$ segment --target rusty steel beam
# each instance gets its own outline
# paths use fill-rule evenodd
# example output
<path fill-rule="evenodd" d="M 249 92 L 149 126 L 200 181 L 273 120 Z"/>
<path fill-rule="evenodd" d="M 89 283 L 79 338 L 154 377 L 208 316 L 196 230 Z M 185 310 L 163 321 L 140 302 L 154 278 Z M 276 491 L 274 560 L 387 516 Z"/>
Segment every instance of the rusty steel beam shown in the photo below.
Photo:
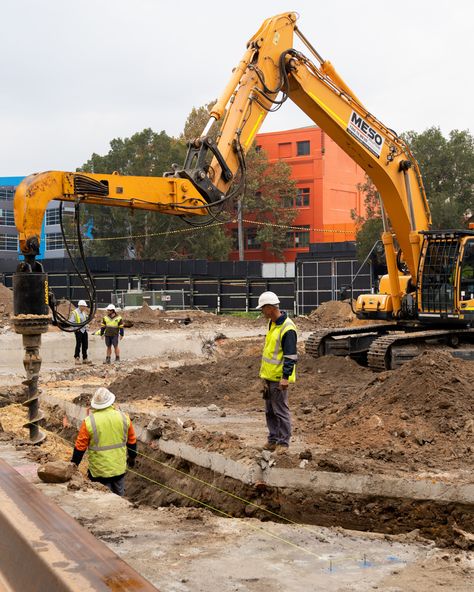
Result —
<path fill-rule="evenodd" d="M 63 592 L 158 592 L 156 588 L 136 572 L 107 547 L 55 504 L 4 461 L 0 459 L 0 590 L 9 588 L 18 591 L 34 590 Z"/>

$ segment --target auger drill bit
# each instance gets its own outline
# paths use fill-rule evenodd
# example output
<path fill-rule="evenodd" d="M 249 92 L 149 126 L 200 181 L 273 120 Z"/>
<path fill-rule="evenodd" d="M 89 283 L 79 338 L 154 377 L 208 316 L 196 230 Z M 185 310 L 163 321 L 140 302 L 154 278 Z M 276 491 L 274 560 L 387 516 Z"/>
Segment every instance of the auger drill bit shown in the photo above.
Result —
<path fill-rule="evenodd" d="M 26 373 L 26 380 L 22 382 L 27 388 L 26 397 L 22 404 L 28 408 L 28 420 L 23 426 L 29 428 L 31 444 L 39 444 L 47 437 L 39 428 L 39 422 L 45 417 L 39 408 L 39 396 L 38 383 L 41 364 L 40 350 L 41 340 L 41 334 L 47 332 L 49 323 L 48 296 L 48 288 L 47 275 L 42 271 L 42 267 L 38 263 L 34 267 L 35 271 L 31 271 L 31 266 L 27 266 L 29 271 L 19 271 L 13 275 L 14 309 L 14 315 L 12 321 L 15 332 L 22 335 L 24 350 L 24 357 L 23 362 Z"/>
<path fill-rule="evenodd" d="M 22 404 L 28 408 L 28 422 L 22 427 L 29 427 L 30 441 L 33 444 L 40 444 L 45 438 L 45 434 L 39 428 L 39 422 L 44 418 L 44 414 L 39 408 L 39 394 L 38 385 L 39 373 L 42 361 L 39 352 L 41 341 L 41 334 L 33 335 L 27 335 L 23 334 L 23 344 L 25 351 L 23 362 L 26 373 L 26 380 L 22 382 L 27 388 L 27 398 Z"/>

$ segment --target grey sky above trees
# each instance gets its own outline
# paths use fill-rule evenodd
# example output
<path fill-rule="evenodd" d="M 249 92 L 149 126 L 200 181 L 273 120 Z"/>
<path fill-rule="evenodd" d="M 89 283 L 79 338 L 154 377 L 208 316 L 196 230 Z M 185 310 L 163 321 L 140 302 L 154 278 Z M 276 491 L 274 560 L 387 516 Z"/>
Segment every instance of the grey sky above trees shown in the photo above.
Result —
<path fill-rule="evenodd" d="M 324 58 L 329 59 L 370 110 L 392 129 L 421 131 L 435 124 L 446 134 L 453 129 L 474 129 L 474 117 L 471 103 L 474 82 L 469 74 L 474 48 L 472 29 L 474 1 L 457 0 L 448 4 L 440 0 L 417 0 L 396 10 L 378 0 L 316 2 L 312 0 L 269 0 L 226 3 L 214 0 L 198 3 L 187 0 L 77 0 L 73 2 L 62 0 L 16 0 L 2 5 L 2 34 L 0 38 L 1 91 L 0 96 L 0 175 L 18 175 L 50 169 L 75 170 L 93 153 L 105 154 L 111 138 L 128 137 L 147 127 L 178 137 L 190 110 L 219 95 L 245 49 L 245 43 L 265 18 L 291 9 L 300 13 L 300 28 Z M 262 132 L 309 125 L 309 119 L 289 102 L 278 113 L 267 116 Z"/>

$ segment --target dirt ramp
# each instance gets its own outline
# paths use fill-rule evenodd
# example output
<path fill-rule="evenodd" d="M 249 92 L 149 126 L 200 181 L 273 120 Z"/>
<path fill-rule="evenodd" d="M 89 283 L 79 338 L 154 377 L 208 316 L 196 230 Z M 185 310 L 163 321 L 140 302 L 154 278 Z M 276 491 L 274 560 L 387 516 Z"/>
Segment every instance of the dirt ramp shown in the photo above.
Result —
<path fill-rule="evenodd" d="M 2 284 L 0 284 L 0 316 L 9 316 L 13 314 L 13 291 Z"/>

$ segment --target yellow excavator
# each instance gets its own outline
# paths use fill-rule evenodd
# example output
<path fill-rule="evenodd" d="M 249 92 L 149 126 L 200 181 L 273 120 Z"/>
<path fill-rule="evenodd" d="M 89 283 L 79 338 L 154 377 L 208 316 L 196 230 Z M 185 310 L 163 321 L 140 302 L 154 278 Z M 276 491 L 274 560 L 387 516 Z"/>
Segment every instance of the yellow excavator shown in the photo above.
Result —
<path fill-rule="evenodd" d="M 375 370 L 390 369 L 418 354 L 421 348 L 432 346 L 450 347 L 460 356 L 468 357 L 473 354 L 474 330 L 470 327 L 474 321 L 474 230 L 430 230 L 431 217 L 418 164 L 404 141 L 372 115 L 338 74 L 330 62 L 323 59 L 297 26 L 297 13 L 289 12 L 265 20 L 255 35 L 248 41 L 245 52 L 218 101 L 211 109 L 209 121 L 200 137 L 189 143 L 185 162 L 160 178 L 61 172 L 46 172 L 29 176 L 18 186 L 14 202 L 15 221 L 19 234 L 20 248 L 24 257 L 14 278 L 14 320 L 16 330 L 24 335 L 26 375 L 38 378 L 28 359 L 38 361 L 40 337 L 49 323 L 47 277 L 37 259 L 42 223 L 47 204 L 53 199 L 81 204 L 96 204 L 150 210 L 183 217 L 202 216 L 220 211 L 239 191 L 245 178 L 245 156 L 268 113 L 280 108 L 290 98 L 347 153 L 371 177 L 379 192 L 383 206 L 384 231 L 382 236 L 388 272 L 380 281 L 379 293 L 359 296 L 356 303 L 357 316 L 364 319 L 377 319 L 377 323 L 354 328 L 315 332 L 307 341 L 306 350 L 315 356 L 331 354 L 364 357 Z M 222 121 L 216 141 L 208 134 L 215 121 Z M 55 316 L 57 325 L 70 330 L 79 326 Z M 307 55 L 293 48 L 295 36 L 303 43 Z M 31 395 L 35 395 L 36 381 L 29 379 Z"/>

